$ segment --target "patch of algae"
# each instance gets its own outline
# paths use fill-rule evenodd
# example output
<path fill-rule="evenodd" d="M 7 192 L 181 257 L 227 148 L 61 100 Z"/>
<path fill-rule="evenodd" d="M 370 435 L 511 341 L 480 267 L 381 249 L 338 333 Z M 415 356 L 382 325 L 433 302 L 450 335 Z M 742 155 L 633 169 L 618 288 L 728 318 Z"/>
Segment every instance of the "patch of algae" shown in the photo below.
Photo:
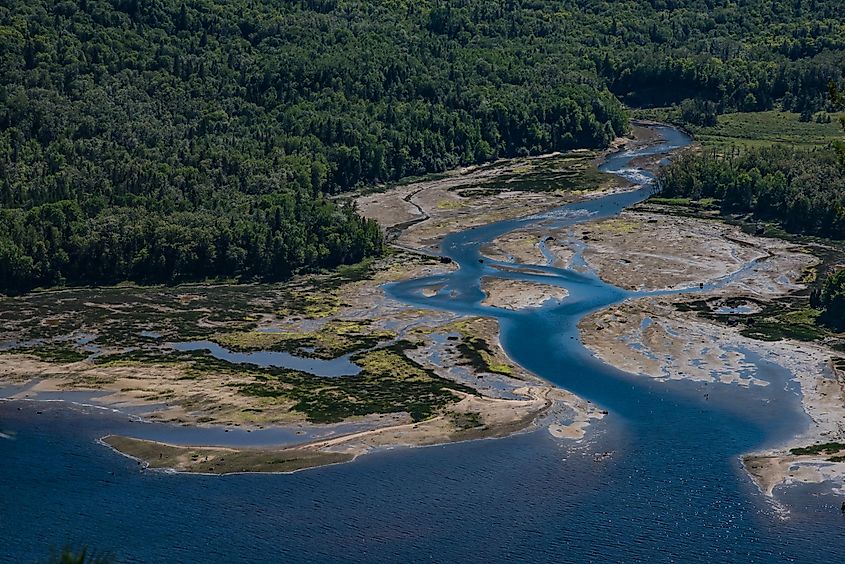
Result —
<path fill-rule="evenodd" d="M 476 371 L 512 376 L 514 375 L 514 367 L 509 363 L 497 359 L 486 338 L 481 336 L 485 332 L 476 325 L 485 321 L 480 319 L 470 319 L 466 320 L 457 320 L 445 326 L 438 328 L 438 331 L 453 331 L 461 334 L 461 341 L 457 346 L 458 351 Z"/>
<path fill-rule="evenodd" d="M 313 357 L 330 359 L 372 347 L 379 343 L 397 337 L 394 332 L 388 330 L 372 329 L 370 320 L 331 320 L 318 330 L 310 332 L 270 332 L 248 331 L 221 333 L 213 335 L 210 340 L 233 350 L 244 351 L 269 350 L 295 352 Z"/>
<path fill-rule="evenodd" d="M 476 395 L 477 391 L 465 385 L 445 379 L 406 356 L 405 351 L 416 347 L 413 343 L 404 341 L 385 347 L 359 353 L 351 359 L 363 369 L 357 376 L 330 378 L 321 378 L 290 370 L 269 372 L 255 381 L 240 388 L 240 393 L 273 400 L 294 402 L 292 409 L 305 414 L 308 420 L 315 423 L 336 423 L 348 418 L 374 414 L 406 412 L 417 422 L 433 416 L 446 406 L 461 400 L 452 390 Z"/>
<path fill-rule="evenodd" d="M 309 319 L 322 319 L 335 314 L 340 310 L 341 305 L 341 301 L 336 291 L 315 292 L 309 289 L 295 289 L 290 291 L 290 297 L 291 307 L 280 308 L 276 311 L 277 315 L 286 316 L 297 314 Z"/>
<path fill-rule="evenodd" d="M 624 234 L 631 233 L 637 229 L 638 225 L 636 221 L 634 221 L 618 218 L 604 221 L 597 223 L 592 226 L 592 230 L 607 232 L 615 234 Z"/>
<path fill-rule="evenodd" d="M 443 210 L 451 210 L 460 209 L 466 207 L 467 203 L 457 200 L 453 200 L 445 199 L 437 202 L 436 208 Z"/>

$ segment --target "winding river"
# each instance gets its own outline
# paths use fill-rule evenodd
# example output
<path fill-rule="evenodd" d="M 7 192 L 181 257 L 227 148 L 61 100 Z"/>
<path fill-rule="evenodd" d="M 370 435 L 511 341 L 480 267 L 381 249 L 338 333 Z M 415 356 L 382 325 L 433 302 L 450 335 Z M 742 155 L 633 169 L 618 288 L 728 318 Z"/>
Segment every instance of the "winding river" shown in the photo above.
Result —
<path fill-rule="evenodd" d="M 367 455 L 351 464 L 320 468 L 288 475 L 195 476 L 140 472 L 135 462 L 106 451 L 93 440 L 107 432 L 132 434 L 135 426 L 122 414 L 47 404 L 37 419 L 13 402 L 0 402 L 0 477 L 5 488 L 0 503 L 0 536 L 12 561 L 42 558 L 50 547 L 72 542 L 111 551 L 128 561 L 267 561 L 388 561 L 735 561 L 742 562 L 835 561 L 845 549 L 840 501 L 827 487 L 801 486 L 781 491 L 777 505 L 761 495 L 739 467 L 740 454 L 779 442 L 805 429 L 809 421 L 800 408 L 799 395 L 786 370 L 758 359 L 753 376 L 771 383 L 765 387 L 655 381 L 622 373 L 596 360 L 580 343 L 576 322 L 589 313 L 635 295 L 602 282 L 586 268 L 562 269 L 547 266 L 517 269 L 481 257 L 480 247 L 504 233 L 531 223 L 556 227 L 613 215 L 648 196 L 651 181 L 643 171 L 630 169 L 633 158 L 662 154 L 690 142 L 684 133 L 661 127 L 662 145 L 611 156 L 602 169 L 645 182 L 641 189 L 580 202 L 540 216 L 496 223 L 450 235 L 442 242 L 442 252 L 461 266 L 449 275 L 399 282 L 386 288 L 392 296 L 410 303 L 467 314 L 493 316 L 500 320 L 502 344 L 514 360 L 546 379 L 602 406 L 610 412 L 580 443 L 555 440 L 544 429 L 507 438 Z M 506 311 L 481 306 L 480 278 L 486 276 L 537 280 L 566 287 L 570 294 L 565 301 L 534 310 Z M 434 297 L 423 296 L 422 288 L 443 285 Z"/>

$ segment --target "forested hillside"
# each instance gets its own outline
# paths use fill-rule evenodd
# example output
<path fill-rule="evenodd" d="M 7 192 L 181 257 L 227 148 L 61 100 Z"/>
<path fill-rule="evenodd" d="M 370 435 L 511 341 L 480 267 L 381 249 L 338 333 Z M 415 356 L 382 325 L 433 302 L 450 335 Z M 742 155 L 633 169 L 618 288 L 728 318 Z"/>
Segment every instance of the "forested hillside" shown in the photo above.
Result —
<path fill-rule="evenodd" d="M 6 0 L 0 14 L 0 292 L 61 283 L 168 282 L 218 276 L 279 280 L 296 271 L 353 262 L 381 250 L 379 229 L 326 197 L 365 184 L 497 158 L 581 147 L 602 147 L 627 127 L 619 97 L 632 104 L 665 104 L 695 97 L 705 112 L 766 109 L 778 102 L 792 109 L 823 108 L 825 84 L 842 79 L 845 57 L 845 29 L 839 0 L 692 0 L 610 1 L 588 0 L 469 0 L 446 2 L 391 0 L 147 0 Z"/>

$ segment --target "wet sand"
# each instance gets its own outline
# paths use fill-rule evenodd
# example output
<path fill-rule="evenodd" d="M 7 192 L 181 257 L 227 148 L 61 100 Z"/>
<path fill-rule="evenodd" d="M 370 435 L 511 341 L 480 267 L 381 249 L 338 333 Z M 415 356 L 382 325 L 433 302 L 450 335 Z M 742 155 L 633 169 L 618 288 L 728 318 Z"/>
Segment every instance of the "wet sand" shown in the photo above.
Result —
<path fill-rule="evenodd" d="M 802 288 L 801 279 L 805 268 L 818 262 L 799 247 L 781 240 L 761 238 L 743 233 L 737 228 L 715 221 L 626 211 L 618 219 L 580 226 L 572 238 L 586 242 L 585 259 L 604 280 L 632 290 L 684 289 L 704 284 L 705 290 L 694 295 L 674 294 L 629 300 L 586 317 L 580 324 L 583 342 L 602 360 L 629 373 L 665 380 L 681 379 L 748 386 L 764 386 L 768 383 L 753 377 L 753 356 L 787 368 L 801 387 L 803 408 L 813 422 L 808 432 L 779 448 L 744 457 L 746 469 L 764 493 L 771 495 L 774 488 L 781 483 L 838 480 L 845 480 L 845 467 L 821 457 L 789 455 L 789 449 L 830 441 L 845 441 L 845 384 L 841 374 L 831 368 L 830 359 L 841 355 L 822 345 L 785 339 L 774 343 L 744 337 L 737 328 L 703 317 L 680 306 L 693 299 L 701 300 L 730 298 L 768 301 Z"/>
<path fill-rule="evenodd" d="M 516 280 L 488 277 L 483 277 L 481 289 L 486 293 L 482 305 L 512 310 L 516 310 L 539 307 L 549 301 L 559 301 L 565 299 L 569 292 L 565 288 L 521 280 Z"/>

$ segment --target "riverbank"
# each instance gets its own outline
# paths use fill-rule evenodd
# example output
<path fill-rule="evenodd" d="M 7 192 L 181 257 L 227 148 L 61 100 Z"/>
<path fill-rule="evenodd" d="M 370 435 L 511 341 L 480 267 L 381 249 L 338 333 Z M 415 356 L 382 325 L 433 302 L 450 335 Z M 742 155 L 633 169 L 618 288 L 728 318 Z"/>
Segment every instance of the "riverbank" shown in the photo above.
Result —
<path fill-rule="evenodd" d="M 584 344 L 605 362 L 629 373 L 664 380 L 685 380 L 746 386 L 765 386 L 770 384 L 755 376 L 755 366 L 761 360 L 786 368 L 800 387 L 802 407 L 812 422 L 808 429 L 783 446 L 743 457 L 743 465 L 762 492 L 770 496 L 778 485 L 796 482 L 845 482 L 845 466 L 834 461 L 837 455 L 793 455 L 790 450 L 819 443 L 845 441 L 845 380 L 832 362 L 842 354 L 826 345 L 789 339 L 760 340 L 754 324 L 743 320 L 772 309 L 782 316 L 803 316 L 801 308 L 790 314 L 791 296 L 806 290 L 807 273 L 819 261 L 801 245 L 781 240 L 753 236 L 723 222 L 642 211 L 629 211 L 617 219 L 586 225 L 570 235 L 587 246 L 582 253 L 590 267 L 605 281 L 637 291 L 694 289 L 696 294 L 670 292 L 659 295 L 631 299 L 588 316 L 580 324 Z"/>
<path fill-rule="evenodd" d="M 600 172 L 598 168 L 608 154 L 621 150 L 634 150 L 656 144 L 660 139 L 651 127 L 651 122 L 638 122 L 633 125 L 631 136 L 614 139 L 609 149 L 603 151 L 585 150 L 497 161 L 493 163 L 459 169 L 431 178 L 392 187 L 384 191 L 362 195 L 355 200 L 357 208 L 362 215 L 379 223 L 392 243 L 399 247 L 425 253 L 437 253 L 440 241 L 447 234 L 499 221 L 542 213 L 580 199 L 599 197 L 616 191 L 630 189 L 630 184 L 617 175 Z"/>
<path fill-rule="evenodd" d="M 546 211 L 572 200 L 623 189 L 625 182 L 595 169 L 606 153 L 578 151 L 568 154 L 496 163 L 457 173 L 452 181 L 408 185 L 415 198 L 407 198 L 426 219 L 393 218 L 395 191 L 366 196 L 366 209 L 384 209 L 383 223 L 400 249 L 377 261 L 331 274 L 302 276 L 286 284 L 239 287 L 194 285 L 174 288 L 125 288 L 47 292 L 6 300 L 9 313 L 0 360 L 0 381 L 12 399 L 60 398 L 64 394 L 90 392 L 91 403 L 140 414 L 147 420 L 183 425 L 227 427 L 258 430 L 280 426 L 298 428 L 312 440 L 280 448 L 191 447 L 113 436 L 103 442 L 154 467 L 193 472 L 289 471 L 350 460 L 375 449 L 427 445 L 508 435 L 534 427 L 540 419 L 555 438 L 583 438 L 589 422 L 604 415 L 597 407 L 551 385 L 509 361 L 500 346 L 496 321 L 410 306 L 385 296 L 382 286 L 389 282 L 449 274 L 455 265 L 426 256 L 448 232 L 476 223 Z M 483 282 L 484 305 L 509 311 L 540 306 L 550 299 L 565 299 L 566 289 L 488 276 Z M 615 141 L 614 148 L 649 145 L 658 139 L 649 128 L 637 128 L 641 138 Z M 421 289 L 424 296 L 436 296 L 437 283 Z"/>

